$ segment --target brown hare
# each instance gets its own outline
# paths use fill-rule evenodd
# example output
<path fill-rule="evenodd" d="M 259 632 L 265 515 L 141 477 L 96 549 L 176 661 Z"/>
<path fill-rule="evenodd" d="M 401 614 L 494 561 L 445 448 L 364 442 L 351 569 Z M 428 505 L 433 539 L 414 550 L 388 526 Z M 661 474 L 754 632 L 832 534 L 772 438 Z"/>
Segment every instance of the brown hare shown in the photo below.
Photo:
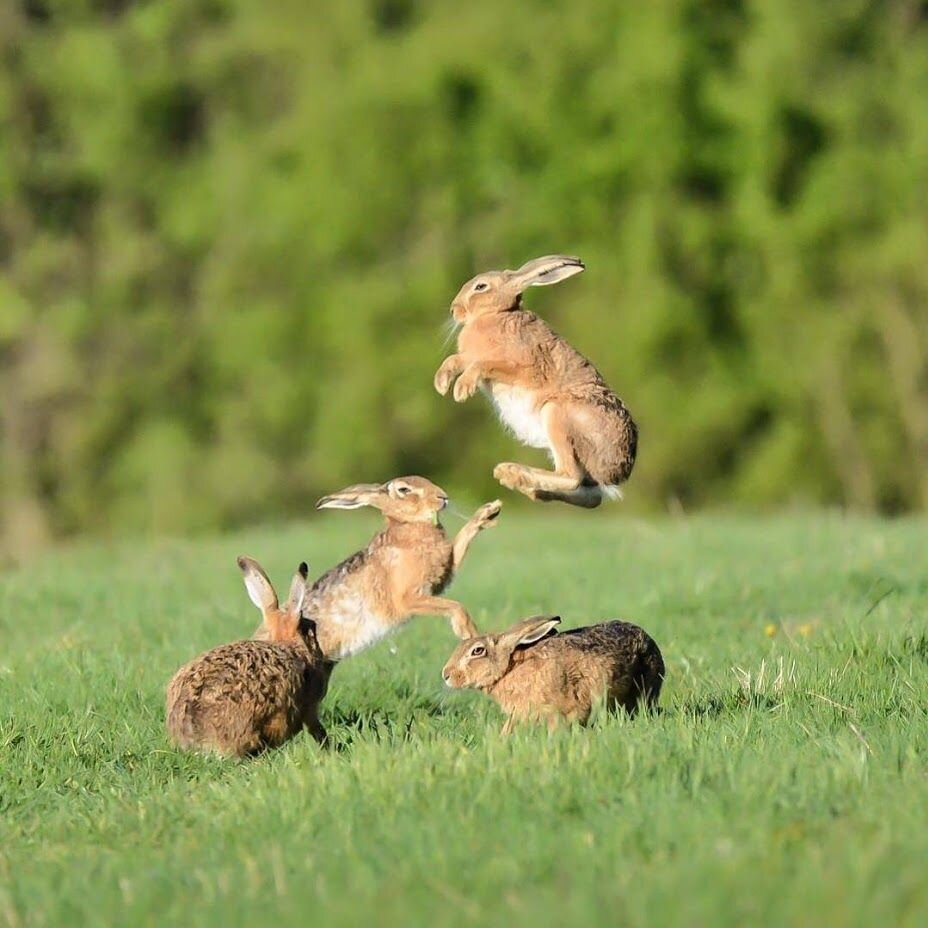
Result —
<path fill-rule="evenodd" d="M 260 565 L 251 558 L 238 558 L 250 600 L 262 611 L 267 641 L 243 640 L 216 647 L 180 668 L 168 684 L 166 706 L 167 729 L 172 742 L 179 747 L 245 757 L 279 745 L 298 734 L 305 726 L 320 744 L 327 736 L 318 718 L 318 705 L 325 694 L 328 676 L 311 621 L 301 620 L 300 611 L 306 588 L 307 565 L 303 563 L 293 579 L 288 603 L 280 607 L 275 591 Z"/>
<path fill-rule="evenodd" d="M 637 454 L 637 429 L 631 415 L 594 366 L 536 315 L 522 307 L 522 294 L 528 287 L 554 284 L 584 271 L 584 264 L 576 257 L 552 255 L 530 261 L 517 270 L 489 271 L 474 277 L 461 288 L 451 305 L 452 318 L 460 327 L 456 353 L 446 358 L 434 376 L 434 388 L 444 396 L 453 383 L 453 399 L 462 403 L 482 387 L 496 408 L 499 417 L 522 444 L 548 450 L 555 470 L 550 471 L 513 463 L 500 463 L 493 475 L 504 486 L 539 501 L 557 500 L 588 508 L 596 508 L 605 496 L 619 496 L 619 486 L 629 478 Z"/>
<path fill-rule="evenodd" d="M 460 643 L 444 667 L 443 677 L 448 687 L 480 689 L 496 700 L 508 717 L 502 732 L 508 735 L 517 721 L 546 721 L 552 730 L 562 721 L 586 724 L 594 704 L 604 701 L 609 708 L 621 707 L 633 715 L 641 702 L 650 707 L 656 704 L 662 687 L 665 669 L 659 647 L 640 627 L 617 620 L 555 634 L 559 616 L 537 616 L 518 622 L 502 634 L 481 636 Z"/>
<path fill-rule="evenodd" d="M 333 662 L 358 653 L 418 615 L 439 615 L 447 617 L 457 638 L 470 638 L 478 632 L 464 605 L 440 595 L 451 582 L 477 533 L 495 524 L 501 508 L 499 500 L 482 505 L 451 542 L 437 516 L 449 502 L 445 491 L 421 476 L 398 477 L 383 484 L 359 484 L 319 499 L 316 509 L 355 509 L 368 506 L 381 510 L 387 523 L 365 547 L 328 571 L 307 589 L 301 612 L 315 623 L 319 645 L 326 661 Z M 264 639 L 268 632 L 262 626 L 254 635 Z"/>

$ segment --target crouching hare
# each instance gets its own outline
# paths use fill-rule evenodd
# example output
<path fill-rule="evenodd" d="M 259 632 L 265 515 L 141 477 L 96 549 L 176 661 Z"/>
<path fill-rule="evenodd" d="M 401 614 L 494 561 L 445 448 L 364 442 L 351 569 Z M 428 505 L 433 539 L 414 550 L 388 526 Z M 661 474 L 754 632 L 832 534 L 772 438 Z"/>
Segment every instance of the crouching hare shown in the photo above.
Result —
<path fill-rule="evenodd" d="M 325 573 L 307 589 L 301 612 L 315 622 L 319 645 L 330 670 L 335 662 L 364 650 L 418 615 L 437 615 L 447 617 L 457 638 L 471 638 L 479 633 L 463 604 L 440 595 L 451 583 L 476 535 L 495 524 L 502 506 L 498 500 L 482 505 L 451 541 L 439 520 L 439 513 L 449 504 L 445 491 L 421 476 L 398 477 L 383 484 L 358 484 L 319 499 L 315 508 L 352 510 L 364 507 L 375 507 L 385 516 L 385 525 L 365 547 Z M 266 639 L 267 629 L 262 626 L 255 633 L 255 638 Z"/>
<path fill-rule="evenodd" d="M 328 676 L 312 623 L 301 619 L 301 607 L 305 596 L 307 565 L 302 563 L 292 582 L 289 602 L 280 607 L 275 591 L 260 565 L 249 557 L 239 557 L 238 561 L 250 599 L 262 611 L 267 637 L 266 641 L 243 640 L 213 648 L 179 669 L 168 685 L 166 711 L 169 738 L 178 747 L 244 757 L 278 746 L 298 734 L 305 726 L 320 744 L 327 735 L 318 718 L 318 705 L 325 694 Z"/>
<path fill-rule="evenodd" d="M 563 721 L 586 724 L 594 704 L 604 701 L 608 708 L 621 707 L 633 715 L 641 702 L 647 707 L 655 706 L 662 686 L 665 669 L 660 650 L 651 637 L 638 626 L 617 620 L 556 634 L 559 616 L 537 616 L 519 622 L 501 634 L 480 636 L 460 643 L 444 667 L 443 677 L 448 687 L 480 689 L 496 700 L 508 717 L 502 732 L 509 735 L 516 721 L 546 721 L 551 730 Z"/>

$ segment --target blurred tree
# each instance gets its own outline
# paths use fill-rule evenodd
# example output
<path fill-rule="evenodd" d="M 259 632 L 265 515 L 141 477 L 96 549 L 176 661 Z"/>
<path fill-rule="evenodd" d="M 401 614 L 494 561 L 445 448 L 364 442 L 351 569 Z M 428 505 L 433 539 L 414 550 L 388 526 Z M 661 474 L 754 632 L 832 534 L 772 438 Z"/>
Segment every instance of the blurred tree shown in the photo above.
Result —
<path fill-rule="evenodd" d="M 0 522 L 4 547 L 13 551 L 78 531 L 187 530 L 282 515 L 331 487 L 415 470 L 476 494 L 490 491 L 492 466 L 512 445 L 479 401 L 459 408 L 432 393 L 450 297 L 470 274 L 556 250 L 581 254 L 590 268 L 580 281 L 531 296 L 531 304 L 599 365 L 642 426 L 641 455 L 628 495 L 647 503 L 771 505 L 794 500 L 896 511 L 928 505 L 928 125 L 928 6 L 911 0 L 657 0 L 646 4 L 380 0 L 317 4 L 214 0 L 11 0 L 0 7 Z"/>

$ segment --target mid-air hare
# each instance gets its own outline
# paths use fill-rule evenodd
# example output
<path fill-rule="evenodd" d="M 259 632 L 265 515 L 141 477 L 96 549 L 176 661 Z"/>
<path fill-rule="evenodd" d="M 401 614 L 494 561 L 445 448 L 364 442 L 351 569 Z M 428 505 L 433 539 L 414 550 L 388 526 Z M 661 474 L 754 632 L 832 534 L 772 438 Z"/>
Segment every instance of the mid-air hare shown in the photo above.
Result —
<path fill-rule="evenodd" d="M 433 379 L 436 390 L 444 396 L 453 383 L 454 400 L 464 402 L 481 386 L 487 392 L 501 420 L 525 446 L 548 449 L 553 461 L 553 472 L 514 463 L 500 463 L 493 474 L 505 486 L 538 501 L 558 500 L 593 509 L 607 496 L 618 495 L 618 488 L 630 475 L 637 452 L 637 429 L 631 415 L 594 366 L 536 315 L 522 307 L 522 294 L 528 287 L 553 284 L 582 272 L 585 266 L 578 258 L 554 255 L 531 260 L 517 270 L 491 271 L 476 276 L 461 288 L 450 307 L 454 321 L 460 325 L 456 353 L 446 358 Z"/>
<path fill-rule="evenodd" d="M 328 677 L 312 623 L 301 618 L 300 611 L 306 588 L 307 567 L 304 562 L 292 580 L 289 602 L 280 607 L 275 591 L 260 565 L 249 557 L 239 557 L 238 561 L 250 599 L 263 613 L 263 626 L 267 631 L 267 641 L 242 640 L 211 649 L 179 669 L 167 686 L 166 715 L 169 737 L 178 747 L 213 751 L 228 755 L 247 756 L 284 743 L 306 727 L 317 741 L 323 744 L 326 734 L 318 718 L 318 705 L 325 693 Z"/>
<path fill-rule="evenodd" d="M 561 721 L 586 723 L 594 704 L 603 700 L 609 708 L 622 707 L 633 715 L 641 701 L 652 707 L 660 695 L 665 669 L 660 649 L 642 628 L 617 620 L 555 634 L 559 616 L 537 616 L 518 622 L 502 634 L 481 636 L 459 643 L 443 670 L 443 678 L 449 687 L 479 689 L 494 698 L 508 716 L 502 733 L 509 734 L 515 722 L 545 720 L 552 729 Z"/>
<path fill-rule="evenodd" d="M 500 501 L 488 502 L 479 508 L 451 542 L 437 516 L 449 502 L 445 491 L 421 476 L 398 477 L 383 484 L 359 484 L 319 499 L 316 509 L 355 509 L 368 506 L 381 510 L 387 523 L 365 547 L 328 571 L 307 589 L 302 608 L 303 615 L 315 621 L 319 645 L 327 661 L 334 662 L 354 654 L 370 646 L 417 615 L 441 615 L 447 617 L 456 636 L 463 639 L 479 633 L 467 611 L 459 602 L 441 596 L 462 564 L 470 544 L 480 531 L 494 524 L 501 509 Z M 266 637 L 264 628 L 258 630 L 255 637 Z"/>

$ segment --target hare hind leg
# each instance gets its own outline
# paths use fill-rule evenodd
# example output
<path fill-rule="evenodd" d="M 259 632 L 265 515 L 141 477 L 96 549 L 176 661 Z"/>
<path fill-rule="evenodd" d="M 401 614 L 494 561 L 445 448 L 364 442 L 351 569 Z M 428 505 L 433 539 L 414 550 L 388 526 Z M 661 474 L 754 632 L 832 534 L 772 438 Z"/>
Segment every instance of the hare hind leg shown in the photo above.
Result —
<path fill-rule="evenodd" d="M 407 616 L 428 615 L 440 615 L 448 618 L 453 632 L 459 639 L 463 640 L 478 636 L 479 632 L 465 607 L 459 602 L 440 596 L 416 596 L 404 604 L 404 611 Z"/>
<path fill-rule="evenodd" d="M 560 501 L 585 508 L 597 508 L 602 500 L 602 491 L 599 486 L 589 483 L 588 476 L 578 460 L 571 435 L 568 415 L 556 404 L 547 404 L 542 412 L 554 466 L 553 471 L 512 463 L 500 463 L 494 470 L 494 477 L 504 486 L 522 493 L 532 499 L 539 501 Z"/>
<path fill-rule="evenodd" d="M 552 491 L 540 489 L 535 490 L 533 496 L 535 500 L 544 502 L 559 501 L 589 509 L 598 508 L 602 502 L 603 496 L 601 489 L 597 486 L 582 485 L 574 490 L 562 491 Z"/>

